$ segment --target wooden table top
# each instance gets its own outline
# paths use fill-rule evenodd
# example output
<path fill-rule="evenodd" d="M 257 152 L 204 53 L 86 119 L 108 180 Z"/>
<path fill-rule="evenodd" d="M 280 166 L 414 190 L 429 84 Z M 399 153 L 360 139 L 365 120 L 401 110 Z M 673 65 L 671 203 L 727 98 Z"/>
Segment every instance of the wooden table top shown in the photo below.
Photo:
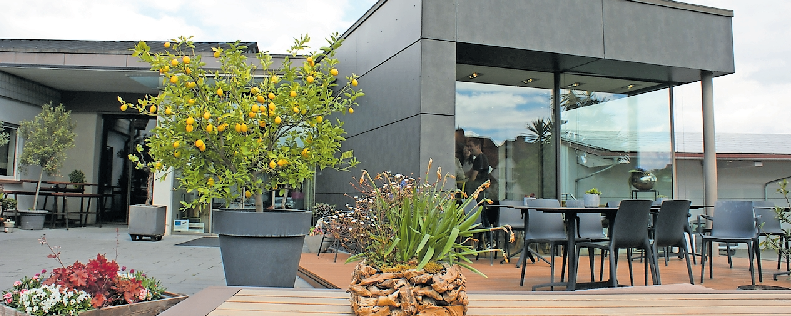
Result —
<path fill-rule="evenodd" d="M 469 303 L 467 315 L 631 315 L 641 314 L 662 315 L 733 315 L 742 314 L 787 315 L 791 307 L 791 291 L 715 291 L 698 286 L 686 284 L 645 287 L 637 287 L 571 292 L 480 292 L 468 293 Z M 216 316 L 250 315 L 353 315 L 350 305 L 349 294 L 341 290 L 210 287 L 166 311 L 162 315 L 190 314 Z M 206 303 L 201 311 L 195 309 L 202 303 Z M 207 302 L 204 297 L 213 297 L 214 302 Z"/>

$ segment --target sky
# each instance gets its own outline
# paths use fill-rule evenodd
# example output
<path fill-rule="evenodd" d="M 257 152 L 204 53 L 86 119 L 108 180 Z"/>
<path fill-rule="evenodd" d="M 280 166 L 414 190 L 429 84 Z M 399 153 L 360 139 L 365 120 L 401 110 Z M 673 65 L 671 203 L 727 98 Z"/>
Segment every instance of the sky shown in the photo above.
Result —
<path fill-rule="evenodd" d="M 19 1 L 3 0 L 0 15 L 0 38 L 17 39 L 110 40 L 114 41 L 163 40 L 192 35 L 195 41 L 256 41 L 261 50 L 284 54 L 295 38 L 305 33 L 311 36 L 314 49 L 324 45 L 324 39 L 334 32 L 342 33 L 369 9 L 376 0 L 222 0 L 163 1 L 159 0 L 33 0 Z M 791 119 L 786 93 L 791 90 L 791 78 L 788 74 L 788 58 L 791 54 L 791 31 L 784 12 L 791 12 L 791 0 L 685 0 L 689 3 L 733 10 L 734 51 L 736 74 L 714 78 L 715 125 L 717 133 L 763 133 L 782 134 L 789 133 L 787 126 Z M 676 88 L 676 132 L 702 132 L 700 84 L 694 83 Z"/>

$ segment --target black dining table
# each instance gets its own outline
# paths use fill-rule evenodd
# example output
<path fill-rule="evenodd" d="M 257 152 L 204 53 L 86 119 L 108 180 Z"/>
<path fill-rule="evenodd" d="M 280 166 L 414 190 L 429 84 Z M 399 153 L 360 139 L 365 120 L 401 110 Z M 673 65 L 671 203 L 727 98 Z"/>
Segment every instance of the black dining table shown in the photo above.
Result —
<path fill-rule="evenodd" d="M 608 207 L 591 208 L 579 207 L 541 207 L 519 206 L 509 206 L 520 210 L 525 213 L 530 209 L 535 209 L 547 213 L 560 213 L 564 215 L 566 223 L 566 229 L 568 245 L 565 249 L 568 262 L 567 269 L 568 269 L 567 280 L 563 282 L 546 283 L 533 286 L 533 291 L 537 288 L 544 287 L 565 286 L 566 290 L 571 291 L 577 290 L 578 285 L 577 280 L 577 267 L 578 263 L 576 255 L 576 248 L 577 224 L 579 220 L 578 214 L 583 213 L 597 213 L 602 214 L 608 219 L 610 223 L 614 223 L 615 218 L 618 208 Z M 609 282 L 594 282 L 590 283 L 585 283 L 585 288 L 590 288 L 606 286 Z M 529 216 L 525 215 L 525 227 L 528 227 Z"/>

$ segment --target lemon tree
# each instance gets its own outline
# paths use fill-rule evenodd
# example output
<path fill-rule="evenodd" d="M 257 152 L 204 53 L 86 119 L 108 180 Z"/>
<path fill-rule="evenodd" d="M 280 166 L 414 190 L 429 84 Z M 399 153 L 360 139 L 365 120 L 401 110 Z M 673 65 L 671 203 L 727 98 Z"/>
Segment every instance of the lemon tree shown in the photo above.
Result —
<path fill-rule="evenodd" d="M 336 52 L 343 41 L 334 33 L 324 47 L 296 58 L 301 51 L 308 49 L 309 36 L 298 37 L 279 69 L 272 69 L 274 59 L 267 53 L 259 53 L 249 60 L 243 52 L 246 47 L 237 42 L 213 49 L 213 54 L 221 66 L 216 70 L 207 69 L 201 55 L 196 53 L 191 37 L 181 37 L 165 43 L 164 52 L 154 54 L 145 42 L 136 44 L 133 54 L 151 65 L 151 69 L 160 73 L 162 78 L 161 93 L 130 103 L 118 97 L 122 111 L 136 111 L 157 117 L 157 124 L 146 141 L 151 160 L 143 161 L 140 155 L 129 155 L 139 168 L 162 170 L 173 168 L 180 171 L 180 184 L 185 190 L 198 192 L 199 197 L 190 206 L 211 202 L 211 198 L 222 198 L 228 203 L 242 197 L 255 197 L 256 211 L 263 211 L 262 192 L 298 187 L 305 179 L 311 178 L 317 169 L 328 168 L 346 170 L 358 163 L 351 151 L 341 151 L 341 142 L 345 140 L 342 121 L 328 119 L 332 115 L 349 115 L 363 93 L 357 87 L 357 75 L 345 76 L 345 85 L 339 86 Z M 143 146 L 138 146 L 138 151 L 143 151 Z"/>

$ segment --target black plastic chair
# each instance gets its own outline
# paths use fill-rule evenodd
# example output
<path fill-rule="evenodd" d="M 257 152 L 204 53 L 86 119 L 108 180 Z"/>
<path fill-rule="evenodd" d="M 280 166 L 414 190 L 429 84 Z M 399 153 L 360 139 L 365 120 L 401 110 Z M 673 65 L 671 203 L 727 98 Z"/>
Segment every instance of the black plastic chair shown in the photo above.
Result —
<path fill-rule="evenodd" d="M 525 261 L 528 254 L 540 257 L 538 253 L 529 248 L 529 245 L 533 243 L 549 243 L 550 247 L 550 267 L 551 271 L 550 282 L 554 284 L 554 258 L 559 245 L 567 245 L 567 239 L 565 229 L 565 224 L 561 213 L 546 213 L 533 209 L 529 209 L 527 214 L 528 218 L 523 247 L 522 254 L 520 258 L 521 270 L 521 275 L 520 286 L 524 285 L 525 265 Z M 528 207 L 559 207 L 560 203 L 556 200 L 552 199 L 533 199 L 528 201 Z M 563 250 L 563 270 L 565 270 L 566 256 L 566 252 Z"/>
<path fill-rule="evenodd" d="M 647 259 L 644 263 L 646 271 L 650 268 L 653 284 L 658 284 L 659 280 L 656 271 L 656 260 L 649 237 L 648 228 L 651 204 L 651 200 L 623 200 L 620 204 L 615 218 L 614 223 L 610 223 L 610 241 L 604 244 L 598 243 L 579 243 L 577 248 L 586 247 L 594 247 L 605 250 L 609 253 L 610 268 L 610 281 L 612 287 L 617 287 L 617 264 L 619 249 L 627 249 L 627 261 L 629 265 L 630 275 L 630 281 L 633 286 L 633 279 L 631 255 L 631 250 L 637 248 L 645 251 Z M 647 284 L 647 275 L 645 282 Z"/>
<path fill-rule="evenodd" d="M 503 206 L 504 207 L 500 207 L 499 224 L 501 226 L 509 225 L 514 233 L 525 231 L 524 219 L 521 210 L 515 208 Z M 506 256 L 506 260 L 509 260 L 512 256 L 510 247 L 508 245 L 508 238 L 504 233 L 504 245 Z M 498 203 L 502 205 L 519 206 L 523 205 L 523 201 L 503 200 Z M 517 262 L 516 267 L 519 267 L 520 262 Z"/>
<path fill-rule="evenodd" d="M 755 285 L 755 270 L 753 259 L 757 256 L 759 282 L 762 282 L 762 273 L 759 248 L 757 220 L 755 214 L 752 201 L 717 201 L 715 205 L 714 217 L 701 215 L 701 217 L 712 222 L 710 235 L 702 235 L 701 284 L 704 280 L 706 260 L 709 260 L 710 278 L 713 278 L 712 250 L 713 242 L 728 243 L 732 243 L 736 244 L 743 243 L 747 244 L 751 276 L 752 285 Z"/>
<path fill-rule="evenodd" d="M 686 260 L 687 267 L 690 283 L 694 285 L 694 280 L 690 263 L 686 233 L 686 228 L 688 225 L 688 217 L 691 201 L 687 200 L 664 200 L 656 217 L 654 224 L 654 253 L 657 253 L 657 248 L 662 248 L 677 247 Z M 657 266 L 656 275 L 661 285 L 661 277 Z M 669 252 L 665 250 L 665 263 L 667 266 Z"/>
<path fill-rule="evenodd" d="M 608 238 L 604 232 L 602 222 L 602 217 L 600 214 L 588 213 L 581 213 L 577 215 L 579 219 L 577 230 L 577 242 L 586 242 L 590 243 L 597 242 L 603 242 L 608 240 Z M 591 275 L 591 282 L 595 281 L 595 250 L 599 247 L 592 247 L 588 249 L 589 260 Z M 580 200 L 566 200 L 566 207 L 584 207 L 584 201 Z M 600 281 L 603 277 L 604 259 L 606 255 L 606 251 L 602 250 L 601 256 L 600 275 Z M 577 250 L 577 257 L 579 257 L 579 247 Z M 563 275 L 561 275 L 561 282 L 563 279 Z"/>
<path fill-rule="evenodd" d="M 791 261 L 788 254 L 789 244 L 789 240 L 785 238 L 785 233 L 781 227 L 781 223 L 775 210 L 775 203 L 768 201 L 754 201 L 753 204 L 754 209 L 758 222 L 759 232 L 759 236 L 765 237 L 776 236 L 779 238 L 779 246 L 782 247 L 778 253 L 778 258 L 777 269 L 780 271 L 783 254 L 784 252 L 786 255 L 786 267 L 787 271 L 791 271 Z"/>

